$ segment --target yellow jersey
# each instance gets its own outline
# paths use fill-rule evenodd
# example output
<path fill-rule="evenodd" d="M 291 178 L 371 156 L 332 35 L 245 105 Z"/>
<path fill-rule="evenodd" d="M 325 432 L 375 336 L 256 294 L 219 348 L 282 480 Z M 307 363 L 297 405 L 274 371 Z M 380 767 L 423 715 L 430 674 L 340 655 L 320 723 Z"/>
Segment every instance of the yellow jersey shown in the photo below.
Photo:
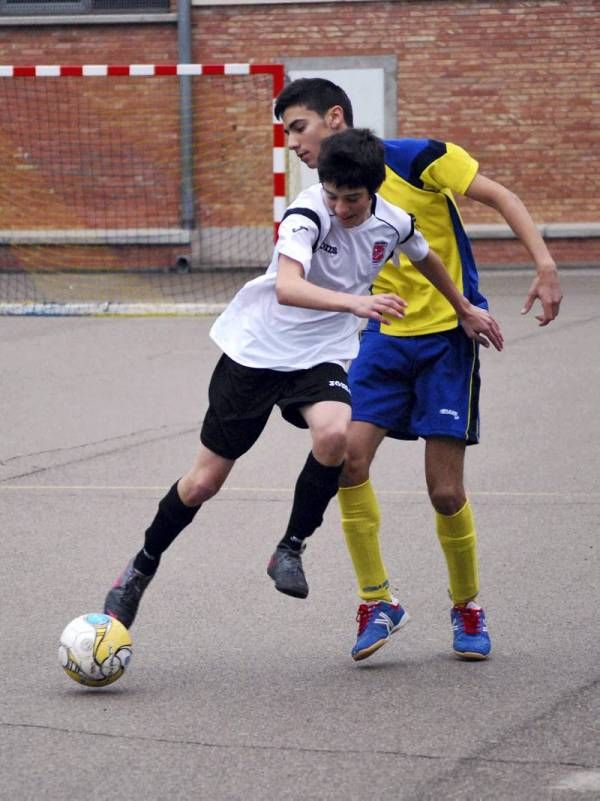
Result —
<path fill-rule="evenodd" d="M 443 262 L 456 286 L 474 305 L 487 308 L 487 301 L 479 291 L 477 269 L 469 242 L 453 194 L 464 194 L 475 176 L 479 165 L 465 150 L 456 145 L 428 139 L 385 140 L 386 178 L 378 193 L 389 202 L 402 208 L 414 216 L 417 227 Z M 382 326 L 380 332 L 395 336 L 414 336 L 450 330 L 458 325 L 456 313 L 449 303 L 403 254 L 399 268 L 388 261 L 372 284 L 372 293 L 396 293 L 409 303 L 404 319 L 390 318 L 390 325 Z"/>

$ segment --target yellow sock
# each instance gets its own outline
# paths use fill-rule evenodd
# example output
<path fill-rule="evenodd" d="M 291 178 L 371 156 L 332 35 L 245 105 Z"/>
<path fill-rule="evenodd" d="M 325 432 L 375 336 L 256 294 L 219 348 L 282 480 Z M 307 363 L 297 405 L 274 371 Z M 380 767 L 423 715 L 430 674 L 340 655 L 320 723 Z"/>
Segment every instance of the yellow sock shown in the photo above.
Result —
<path fill-rule="evenodd" d="M 379 541 L 380 512 L 377 500 L 370 481 L 353 487 L 341 487 L 337 496 L 341 512 L 342 524 L 346 542 L 353 564 L 357 580 L 359 597 L 366 601 L 382 600 L 391 602 L 392 598 L 386 569 L 381 556 Z"/>
<path fill-rule="evenodd" d="M 476 530 L 471 506 L 468 500 L 456 514 L 448 516 L 436 513 L 436 522 L 437 534 L 446 560 L 449 579 L 449 591 L 454 604 L 466 602 L 475 598 L 479 590 L 479 586 Z"/>

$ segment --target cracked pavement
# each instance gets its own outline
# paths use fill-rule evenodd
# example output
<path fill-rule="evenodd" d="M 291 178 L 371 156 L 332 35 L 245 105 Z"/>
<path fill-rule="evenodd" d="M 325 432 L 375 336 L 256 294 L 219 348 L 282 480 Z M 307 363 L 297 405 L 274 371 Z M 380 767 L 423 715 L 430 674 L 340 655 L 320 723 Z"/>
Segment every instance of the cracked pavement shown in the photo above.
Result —
<path fill-rule="evenodd" d="M 562 315 L 544 330 L 518 313 L 531 277 L 520 273 L 483 273 L 482 286 L 507 340 L 503 354 L 482 352 L 482 443 L 467 454 L 467 484 L 474 508 L 480 541 L 482 602 L 486 606 L 494 649 L 488 663 L 463 663 L 452 657 L 443 564 L 424 487 L 421 443 L 384 442 L 372 472 L 382 512 L 382 548 L 393 584 L 413 621 L 377 654 L 359 665 L 351 661 L 357 598 L 334 502 L 304 555 L 310 594 L 305 602 L 276 593 L 264 570 L 287 518 L 295 477 L 307 454 L 308 436 L 272 416 L 262 440 L 236 466 L 222 492 L 206 505 L 165 557 L 133 627 L 134 655 L 125 677 L 100 691 L 82 689 L 64 675 L 57 661 L 58 634 L 71 617 L 100 609 L 107 587 L 140 543 L 158 500 L 194 457 L 211 369 L 219 355 L 207 336 L 211 318 L 0 318 L 3 400 L 0 487 L 4 550 L 0 560 L 3 678 L 0 687 L 0 801 L 119 797 L 134 801 L 468 801 L 586 801 L 600 798 L 600 648 L 598 644 L 600 419 L 597 413 L 600 272 L 565 271 Z"/>

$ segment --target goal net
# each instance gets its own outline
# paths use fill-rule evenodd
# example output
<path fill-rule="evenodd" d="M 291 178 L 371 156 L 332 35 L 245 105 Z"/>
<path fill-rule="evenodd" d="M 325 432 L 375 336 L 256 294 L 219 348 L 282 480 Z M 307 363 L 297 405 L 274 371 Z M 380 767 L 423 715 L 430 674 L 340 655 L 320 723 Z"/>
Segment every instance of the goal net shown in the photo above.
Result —
<path fill-rule="evenodd" d="M 0 67 L 0 290 L 0 314 L 195 313 L 218 311 L 244 281 L 265 270 L 271 256 L 274 232 L 285 208 L 285 156 L 283 126 L 273 118 L 273 100 L 284 85 L 283 65 L 226 64 L 218 65 L 183 64 L 175 65 L 115 65 Z"/>

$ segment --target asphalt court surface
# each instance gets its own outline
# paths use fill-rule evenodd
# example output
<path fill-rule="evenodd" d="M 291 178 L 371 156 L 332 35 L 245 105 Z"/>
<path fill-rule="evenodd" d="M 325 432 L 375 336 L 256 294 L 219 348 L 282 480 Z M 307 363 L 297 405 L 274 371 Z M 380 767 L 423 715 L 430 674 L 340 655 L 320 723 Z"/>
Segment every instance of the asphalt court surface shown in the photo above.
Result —
<path fill-rule="evenodd" d="M 463 663 L 452 656 L 445 572 L 424 487 L 422 443 L 384 442 L 372 471 L 382 511 L 382 547 L 393 582 L 413 621 L 374 657 L 358 665 L 351 660 L 357 597 L 334 502 L 304 556 L 311 594 L 305 602 L 278 594 L 265 573 L 266 562 L 286 523 L 295 477 L 308 452 L 309 436 L 273 416 L 261 441 L 235 468 L 221 494 L 207 504 L 164 559 L 133 627 L 134 657 L 121 681 L 100 691 L 81 689 L 60 670 L 56 645 L 63 626 L 78 614 L 100 610 L 108 585 L 139 544 L 159 499 L 194 457 L 210 373 L 219 353 L 207 336 L 211 318 L 0 318 L 3 387 L 0 486 L 4 549 L 0 561 L 3 668 L 0 686 L 0 800 L 119 798 L 144 801 L 307 801 L 515 799 L 526 801 L 600 799 L 599 512 L 600 272 L 563 272 L 564 299 L 560 317 L 544 330 L 519 313 L 531 276 L 519 273 L 483 273 L 482 286 L 505 333 L 505 352 L 482 352 L 482 443 L 467 452 L 467 482 L 479 532 L 482 594 L 493 640 L 493 655 L 486 663 Z"/>

